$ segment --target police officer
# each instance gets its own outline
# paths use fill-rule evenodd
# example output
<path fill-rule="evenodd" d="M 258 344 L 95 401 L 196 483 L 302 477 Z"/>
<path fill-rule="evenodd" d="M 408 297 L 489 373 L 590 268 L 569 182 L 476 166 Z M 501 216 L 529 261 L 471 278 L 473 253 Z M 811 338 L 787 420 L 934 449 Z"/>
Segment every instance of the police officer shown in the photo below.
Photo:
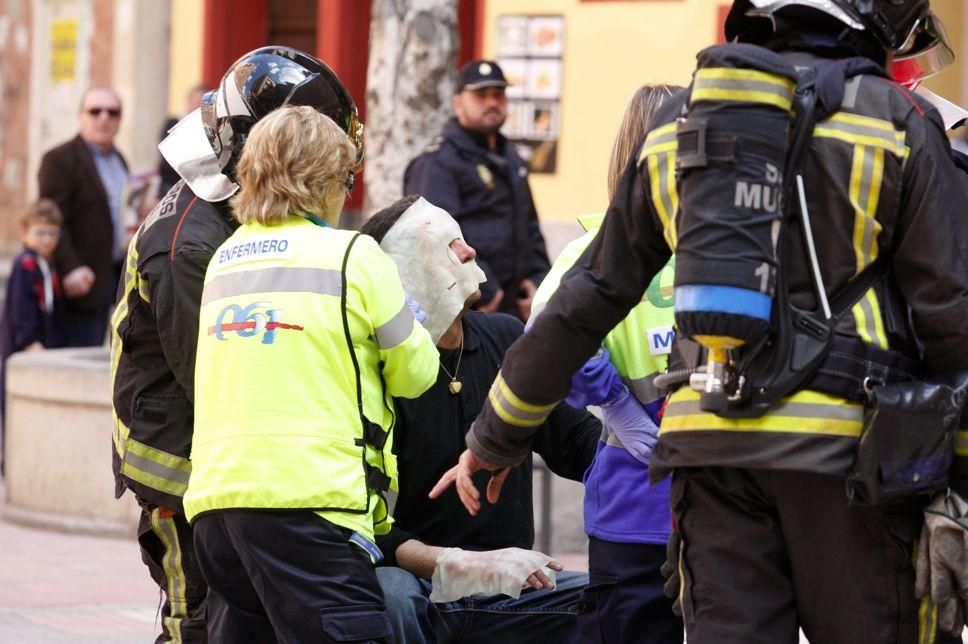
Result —
<path fill-rule="evenodd" d="M 118 497 L 128 488 L 135 494 L 143 509 L 138 532 L 142 556 L 152 577 L 165 594 L 160 641 L 205 642 L 205 584 L 195 558 L 191 527 L 185 520 L 182 502 L 189 478 L 193 420 L 193 392 L 199 308 L 205 271 L 213 252 L 239 225 L 231 218 L 227 200 L 238 188 L 233 170 L 250 128 L 256 121 L 281 105 L 310 105 L 333 118 L 349 136 L 362 156 L 362 129 L 353 100 L 335 74 L 322 61 L 294 49 L 267 47 L 246 54 L 228 69 L 217 91 L 206 94 L 202 107 L 184 118 L 160 146 L 163 155 L 184 180 L 175 185 L 148 217 L 131 242 L 112 320 L 111 366 L 114 410 L 113 463 Z"/>
<path fill-rule="evenodd" d="M 844 487 L 863 424 L 863 405 L 807 388 L 773 406 L 761 418 L 725 418 L 702 411 L 690 387 L 682 387 L 669 400 L 651 467 L 675 470 L 671 499 L 682 538 L 682 609 L 689 642 L 795 642 L 798 625 L 816 642 L 908 642 L 933 635 L 936 619 L 954 633 L 965 624 L 958 594 L 949 592 L 941 616 L 915 598 L 913 546 L 921 526 L 923 500 L 890 509 L 848 507 Z M 890 253 L 890 270 L 842 321 L 837 330 L 863 347 L 889 347 L 916 359 L 924 377 L 968 369 L 968 325 L 968 230 L 961 224 L 967 194 L 965 180 L 953 163 L 937 110 L 869 67 L 869 63 L 950 51 L 926 0 L 736 0 L 727 20 L 727 37 L 770 47 L 804 71 L 828 60 L 861 56 L 870 71 L 840 82 L 841 106 L 813 131 L 803 171 L 808 213 L 826 242 L 815 248 L 827 294 L 837 291 L 881 253 Z M 684 100 L 671 100 L 617 189 L 601 232 L 528 333 L 508 353 L 483 414 L 469 432 L 457 482 L 458 492 L 471 503 L 479 496 L 468 474 L 480 468 L 495 470 L 518 464 L 528 443 L 529 427 L 569 391 L 571 374 L 598 348 L 605 335 L 636 303 L 675 245 L 679 196 L 673 176 L 677 146 L 675 118 L 681 114 Z M 927 532 L 933 575 L 963 583 L 964 539 L 955 514 L 947 524 L 956 528 L 949 558 L 934 549 L 937 535 Z M 812 297 L 809 265 L 799 258 L 789 266 L 792 298 Z M 952 493 L 966 493 L 964 433 L 960 433 L 950 479 Z M 763 92 L 765 84 L 734 79 L 725 91 Z M 898 302 L 904 314 L 888 316 L 888 302 Z M 488 491 L 496 501 L 501 474 Z"/>
<path fill-rule="evenodd" d="M 184 502 L 186 517 L 194 523 L 199 562 L 210 589 L 208 604 L 209 633 L 215 641 L 384 642 L 392 635 L 373 565 L 381 557 L 373 538 L 390 527 L 385 495 L 397 473 L 391 448 L 392 396 L 416 397 L 435 382 L 438 370 L 436 347 L 408 305 L 394 263 L 370 237 L 335 229 L 355 162 L 355 145 L 333 121 L 309 106 L 279 108 L 253 126 L 237 169 L 241 189 L 231 202 L 240 227 L 215 253 L 206 274 L 200 319 L 195 393 L 196 415 L 192 454 L 193 470 Z"/>
<path fill-rule="evenodd" d="M 448 121 L 439 137 L 420 155 L 411 161 L 404 174 L 404 194 L 418 194 L 449 213 L 459 222 L 468 243 L 478 251 L 477 261 L 487 276 L 479 306 L 484 311 L 500 310 L 527 321 L 534 292 L 549 269 L 549 262 L 527 177 L 527 167 L 512 145 L 499 131 L 507 118 L 506 80 L 500 67 L 493 61 L 475 60 L 462 67 L 458 74 L 456 92 L 452 100 L 455 116 Z"/>

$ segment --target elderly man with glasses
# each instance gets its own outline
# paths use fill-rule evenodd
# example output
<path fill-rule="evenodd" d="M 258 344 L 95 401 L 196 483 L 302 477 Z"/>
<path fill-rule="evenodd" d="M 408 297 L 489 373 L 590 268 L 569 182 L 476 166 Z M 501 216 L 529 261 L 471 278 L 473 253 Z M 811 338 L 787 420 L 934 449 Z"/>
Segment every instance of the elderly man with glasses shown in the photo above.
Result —
<path fill-rule="evenodd" d="M 110 307 L 113 302 L 124 251 L 121 247 L 119 219 L 122 192 L 128 177 L 127 163 L 113 143 L 120 124 L 122 109 L 118 94 L 109 87 L 94 87 L 83 95 L 78 116 L 79 127 L 77 136 L 47 152 L 42 159 L 39 174 L 39 194 L 56 202 L 64 216 L 64 231 L 54 260 L 61 276 L 66 297 L 65 319 L 70 346 L 98 346 L 104 341 Z"/>

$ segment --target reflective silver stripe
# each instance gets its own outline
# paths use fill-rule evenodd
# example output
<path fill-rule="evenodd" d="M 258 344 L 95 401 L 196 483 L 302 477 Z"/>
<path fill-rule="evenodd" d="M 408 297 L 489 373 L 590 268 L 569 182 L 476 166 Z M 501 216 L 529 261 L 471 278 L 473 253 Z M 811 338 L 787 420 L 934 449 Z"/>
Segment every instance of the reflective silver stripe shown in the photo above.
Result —
<path fill-rule="evenodd" d="M 702 77 L 702 72 L 698 72 L 694 84 L 695 89 L 706 89 L 711 88 L 727 90 L 736 90 L 748 92 L 760 92 L 774 94 L 792 102 L 793 92 L 779 82 Z"/>
<path fill-rule="evenodd" d="M 387 350 L 392 348 L 402 343 L 409 337 L 413 330 L 414 317 L 412 312 L 405 302 L 403 306 L 390 320 L 376 328 L 375 332 L 377 343 L 380 349 Z"/>
<path fill-rule="evenodd" d="M 512 403 L 504 394 L 496 382 L 490 389 L 489 398 L 493 408 L 500 418 L 509 424 L 521 427 L 534 427 L 539 425 L 544 422 L 551 410 L 543 411 L 526 411 L 521 409 Z"/>
<path fill-rule="evenodd" d="M 183 567 L 184 561 L 184 556 L 175 524 L 173 518 L 161 518 L 161 508 L 155 508 L 151 514 L 151 520 L 154 531 L 165 547 L 165 552 L 162 558 L 162 565 L 167 581 L 167 592 L 169 603 L 169 616 L 164 618 L 165 623 L 168 627 L 172 642 L 180 644 L 183 640 L 182 627 L 184 620 L 188 619 L 187 580 Z"/>
<path fill-rule="evenodd" d="M 125 464 L 144 472 L 153 475 L 170 482 L 175 485 L 179 485 L 187 488 L 190 474 L 184 471 L 166 466 L 151 460 L 147 459 L 140 455 L 129 449 L 126 453 L 125 458 Z"/>
<path fill-rule="evenodd" d="M 800 418 L 815 418 L 837 420 L 858 421 L 860 413 L 855 406 L 840 406 L 836 405 L 792 402 L 788 402 L 778 405 L 775 409 L 770 411 L 770 417 L 779 417 L 784 416 Z M 665 417 L 692 414 L 706 414 L 700 409 L 699 401 L 678 401 L 669 403 L 665 412 Z"/>
<path fill-rule="evenodd" d="M 880 346 L 879 336 L 875 320 L 875 315 L 877 315 L 868 297 L 863 297 L 855 306 L 860 308 L 863 314 L 863 321 L 864 325 L 863 334 L 859 328 L 858 333 L 862 335 L 867 334 L 865 339 Z M 860 321 L 855 317 L 855 325 Z"/>
<path fill-rule="evenodd" d="M 677 123 L 671 123 L 651 131 L 647 136 L 639 157 L 639 163 L 647 156 L 658 153 L 672 151 L 677 147 Z"/>
<path fill-rule="evenodd" d="M 219 299 L 254 293 L 305 292 L 337 296 L 341 295 L 342 279 L 340 270 L 299 267 L 276 267 L 257 270 L 249 270 L 223 274 L 217 276 L 205 284 L 202 299 L 202 307 Z"/>
<path fill-rule="evenodd" d="M 636 379 L 622 378 L 638 401 L 644 404 L 648 404 L 661 398 L 662 395 L 652 382 L 657 374 L 653 373 L 642 378 Z"/>

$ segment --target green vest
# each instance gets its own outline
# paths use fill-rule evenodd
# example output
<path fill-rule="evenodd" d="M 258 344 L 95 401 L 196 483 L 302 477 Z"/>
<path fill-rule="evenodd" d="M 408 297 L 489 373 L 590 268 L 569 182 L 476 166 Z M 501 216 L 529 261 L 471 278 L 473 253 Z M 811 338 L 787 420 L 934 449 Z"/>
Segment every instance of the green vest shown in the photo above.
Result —
<path fill-rule="evenodd" d="M 603 344 L 609 352 L 611 361 L 622 378 L 639 401 L 647 405 L 661 397 L 652 383 L 654 376 L 665 371 L 674 336 L 673 326 L 674 322 L 673 296 L 674 256 L 653 279 L 647 287 L 640 303 L 632 309 L 626 318 L 608 334 Z M 568 244 L 558 257 L 536 293 L 532 306 L 532 319 L 536 318 L 559 285 L 562 277 L 572 267 L 594 238 L 605 215 L 591 215 L 578 218 L 587 233 Z"/>
<path fill-rule="evenodd" d="M 390 529 L 383 491 L 396 480 L 396 462 L 391 450 L 392 396 L 416 397 L 436 381 L 438 355 L 428 333 L 412 318 L 393 262 L 370 237 L 315 225 L 295 216 L 280 226 L 244 225 L 215 252 L 206 275 L 201 309 L 195 385 L 195 422 L 190 483 L 183 502 L 189 520 L 205 511 L 234 508 L 293 508 L 318 510 L 324 518 L 369 537 Z"/>

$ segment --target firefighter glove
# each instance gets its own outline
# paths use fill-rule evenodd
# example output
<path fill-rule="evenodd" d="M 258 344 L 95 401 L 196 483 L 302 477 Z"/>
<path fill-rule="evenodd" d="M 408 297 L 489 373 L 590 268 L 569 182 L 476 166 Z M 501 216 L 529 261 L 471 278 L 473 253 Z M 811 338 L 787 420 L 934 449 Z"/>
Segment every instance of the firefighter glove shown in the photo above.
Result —
<path fill-rule="evenodd" d="M 682 582 L 679 570 L 679 561 L 681 553 L 681 538 L 678 530 L 673 530 L 667 542 L 666 560 L 660 568 L 660 572 L 665 580 L 663 591 L 667 597 L 674 600 L 672 610 L 675 615 L 681 617 L 682 613 L 680 600 L 681 586 Z"/>
<path fill-rule="evenodd" d="M 954 491 L 938 494 L 924 511 L 925 521 L 918 544 L 915 591 L 918 599 L 930 595 L 931 601 L 938 606 L 938 623 L 944 631 L 957 635 L 961 633 L 965 625 L 968 605 L 968 502 Z"/>

